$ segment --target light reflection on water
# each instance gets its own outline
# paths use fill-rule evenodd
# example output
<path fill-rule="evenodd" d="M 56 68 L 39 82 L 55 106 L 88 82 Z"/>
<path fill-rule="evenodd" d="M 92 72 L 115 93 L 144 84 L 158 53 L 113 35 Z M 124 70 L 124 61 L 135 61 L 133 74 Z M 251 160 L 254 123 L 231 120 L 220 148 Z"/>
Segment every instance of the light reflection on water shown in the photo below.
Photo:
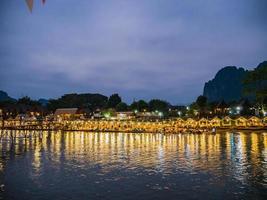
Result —
<path fill-rule="evenodd" d="M 205 198 L 218 199 L 264 199 L 267 195 L 267 133 L 222 133 L 214 135 L 208 134 L 154 134 L 144 133 L 140 134 L 122 133 L 57 132 L 52 132 L 50 139 L 48 133 L 44 131 L 44 139 L 18 140 L 12 151 L 6 151 L 11 148 L 10 143 L 4 142 L 0 145 L 2 156 L 0 160 L 0 184 L 4 184 L 2 198 L 11 199 L 125 199 L 176 199 L 180 198 L 187 199 L 201 199 Z"/>

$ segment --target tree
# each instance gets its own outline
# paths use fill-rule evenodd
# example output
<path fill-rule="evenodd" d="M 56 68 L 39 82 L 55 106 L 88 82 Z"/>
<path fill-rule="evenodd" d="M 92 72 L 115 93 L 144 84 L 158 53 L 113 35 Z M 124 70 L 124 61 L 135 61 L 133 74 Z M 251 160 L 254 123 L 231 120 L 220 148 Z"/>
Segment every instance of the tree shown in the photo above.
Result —
<path fill-rule="evenodd" d="M 194 102 L 189 106 L 187 108 L 187 115 L 190 117 L 194 117 L 198 115 L 198 111 L 199 107 L 196 102 Z"/>
<path fill-rule="evenodd" d="M 26 96 L 23 97 L 17 100 L 19 101 L 16 103 L 21 104 L 29 105 L 31 101 L 30 97 Z"/>
<path fill-rule="evenodd" d="M 150 100 L 148 104 L 150 111 L 155 111 L 157 110 L 163 112 L 167 112 L 170 104 L 168 102 L 161 100 L 157 99 L 154 99 Z"/>
<path fill-rule="evenodd" d="M 130 106 L 130 108 L 132 111 L 139 110 L 138 102 L 134 101 L 133 102 Z"/>
<path fill-rule="evenodd" d="M 245 99 L 242 104 L 241 116 L 242 115 L 247 115 L 248 116 L 253 114 L 252 110 L 249 108 L 251 108 L 251 104 L 250 104 L 249 100 Z"/>
<path fill-rule="evenodd" d="M 106 96 L 99 94 L 84 94 L 87 95 L 87 99 L 86 101 L 88 104 L 88 106 L 86 106 L 92 110 L 95 110 L 99 108 L 100 109 L 104 108 L 107 104 L 108 98 Z"/>
<path fill-rule="evenodd" d="M 99 108 L 102 109 L 106 107 L 108 99 L 109 98 L 105 96 L 100 94 L 90 94 L 92 93 L 77 94 L 73 93 L 75 94 L 66 94 L 59 98 L 60 99 L 49 100 L 47 106 L 49 110 L 53 111 L 58 108 L 70 108 L 74 107 L 78 108 L 82 108 L 93 111 Z"/>
<path fill-rule="evenodd" d="M 128 109 L 128 105 L 126 103 L 122 102 L 120 102 L 120 103 L 116 105 L 116 111 L 127 111 Z"/>
<path fill-rule="evenodd" d="M 196 101 L 196 103 L 201 110 L 202 107 L 202 109 L 206 106 L 207 102 L 207 98 L 205 96 L 201 95 L 199 96 L 198 97 Z"/>
<path fill-rule="evenodd" d="M 148 103 L 147 102 L 143 100 L 139 100 L 139 101 L 136 102 L 136 101 L 133 102 L 130 107 L 131 107 L 132 110 L 144 111 L 149 109 Z"/>
<path fill-rule="evenodd" d="M 205 96 L 202 95 L 198 96 L 198 97 L 196 101 L 196 105 L 197 105 L 199 109 L 199 113 L 201 117 L 205 112 L 205 109 L 207 105 L 207 98 Z"/>
<path fill-rule="evenodd" d="M 138 110 L 143 111 L 148 109 L 148 103 L 147 102 L 143 100 L 139 100 L 138 103 Z"/>
<path fill-rule="evenodd" d="M 37 101 L 33 100 L 29 97 L 27 96 L 25 96 L 23 97 L 19 99 L 18 98 L 17 104 L 19 104 L 31 106 L 40 106 L 41 104 Z"/>
<path fill-rule="evenodd" d="M 108 107 L 111 108 L 115 108 L 121 101 L 121 97 L 117 94 L 113 94 L 109 97 L 108 102 Z"/>
<path fill-rule="evenodd" d="M 264 100 L 267 96 L 267 61 L 261 63 L 258 67 L 251 71 L 249 71 L 243 81 L 244 87 L 244 91 L 243 91 L 245 94 L 254 96 L 256 99 L 257 104 L 263 109 L 264 105 Z"/>

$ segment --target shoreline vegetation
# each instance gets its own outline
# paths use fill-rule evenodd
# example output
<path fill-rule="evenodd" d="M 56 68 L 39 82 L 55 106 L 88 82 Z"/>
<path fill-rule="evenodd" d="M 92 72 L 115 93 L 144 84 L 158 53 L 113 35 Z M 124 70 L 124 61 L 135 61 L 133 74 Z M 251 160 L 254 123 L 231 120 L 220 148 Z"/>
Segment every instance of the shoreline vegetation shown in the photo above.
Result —
<path fill-rule="evenodd" d="M 84 130 L 117 130 L 126 131 L 130 130 L 159 131 L 164 131 L 177 132 L 178 128 L 192 128 L 194 129 L 228 127 L 243 129 L 256 127 L 260 128 L 266 126 L 267 108 L 267 61 L 264 61 L 252 70 L 246 70 L 234 67 L 226 67 L 220 70 L 215 76 L 215 78 L 205 84 L 203 94 L 197 97 L 195 101 L 190 104 L 185 105 L 173 104 L 167 101 L 160 99 L 142 100 L 144 99 L 134 100 L 130 104 L 123 101 L 122 97 L 117 93 L 107 96 L 97 93 L 86 93 L 78 94 L 76 93 L 66 94 L 56 99 L 45 99 L 33 100 L 27 96 L 22 97 L 18 99 L 11 98 L 6 92 L 0 90 L 0 120 L 10 124 L 26 124 L 33 120 L 32 124 L 47 123 L 44 121 L 58 121 L 52 122 L 52 126 L 57 126 L 69 130 L 65 126 L 65 120 L 74 120 L 77 125 L 83 120 L 85 124 L 89 124 L 95 120 L 104 124 L 103 127 L 99 127 L 87 128 L 91 125 L 85 125 L 81 124 Z M 135 121 L 141 121 L 143 125 L 135 125 L 131 128 Z M 116 120 L 122 120 L 124 123 L 116 125 Z M 106 128 L 105 122 L 114 121 Z M 75 130 L 75 124 L 70 127 Z M 155 120 L 159 123 L 153 124 Z M 152 126 L 152 128 L 147 128 L 147 126 Z M 121 129 L 126 126 L 126 130 Z"/>

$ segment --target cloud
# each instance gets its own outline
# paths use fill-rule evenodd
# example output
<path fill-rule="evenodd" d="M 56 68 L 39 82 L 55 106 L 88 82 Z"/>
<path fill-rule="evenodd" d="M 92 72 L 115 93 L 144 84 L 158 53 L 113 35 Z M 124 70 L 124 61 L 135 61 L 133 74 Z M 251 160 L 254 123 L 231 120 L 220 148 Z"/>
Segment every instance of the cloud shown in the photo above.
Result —
<path fill-rule="evenodd" d="M 226 65 L 233 65 L 253 67 L 266 58 L 266 27 L 259 21 L 265 14 L 256 15 L 264 3 L 260 0 L 252 1 L 246 0 L 228 1 L 218 0 L 184 1 L 172 0 L 168 1 L 158 0 L 133 1 L 127 0 L 105 1 L 73 1 L 61 0 L 49 2 L 43 7 L 37 4 L 32 15 L 28 13 L 23 3 L 17 3 L 4 0 L 5 10 L 10 8 L 11 12 L 5 12 L 0 20 L 0 69 L 1 87 L 16 96 L 27 90 L 31 96 L 36 97 L 43 95 L 47 97 L 56 96 L 66 92 L 103 92 L 108 95 L 114 92 L 121 92 L 127 102 L 135 98 L 159 98 L 166 99 L 174 103 L 181 102 L 189 102 L 202 92 L 204 82 L 213 77 L 217 70 Z"/>

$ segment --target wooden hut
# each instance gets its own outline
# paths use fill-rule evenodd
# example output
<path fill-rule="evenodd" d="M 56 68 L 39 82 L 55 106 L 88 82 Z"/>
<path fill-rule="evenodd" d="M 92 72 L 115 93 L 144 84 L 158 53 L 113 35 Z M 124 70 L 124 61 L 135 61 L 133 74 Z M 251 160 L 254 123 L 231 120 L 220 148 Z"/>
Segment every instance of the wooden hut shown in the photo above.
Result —
<path fill-rule="evenodd" d="M 235 119 L 235 126 L 240 127 L 246 127 L 247 126 L 247 122 L 248 120 L 247 119 L 243 117 L 238 117 L 240 118 Z"/>
<path fill-rule="evenodd" d="M 117 118 L 118 119 L 123 120 L 127 119 L 131 119 L 134 118 L 134 112 L 128 111 L 124 111 L 126 112 L 116 112 Z"/>
<path fill-rule="evenodd" d="M 267 116 L 263 118 L 263 125 L 267 127 Z"/>
<path fill-rule="evenodd" d="M 250 118 L 247 120 L 247 126 L 254 127 L 259 127 L 263 126 L 263 123 L 261 119 L 257 117 L 254 116 Z"/>
<path fill-rule="evenodd" d="M 215 127 L 220 127 L 221 125 L 221 119 L 217 117 L 214 117 L 210 122 L 210 126 Z"/>
<path fill-rule="evenodd" d="M 178 118 L 176 121 L 176 125 L 179 127 L 183 127 L 187 124 L 186 123 L 182 118 Z"/>
<path fill-rule="evenodd" d="M 195 119 L 189 118 L 186 120 L 186 127 L 191 128 L 195 128 L 197 125 L 197 121 L 193 120 Z"/>
<path fill-rule="evenodd" d="M 199 127 L 209 127 L 209 120 L 208 120 L 205 118 L 201 118 L 198 122 Z"/>
<path fill-rule="evenodd" d="M 74 117 L 80 117 L 81 115 L 80 113 L 79 115 L 78 108 L 59 108 L 58 110 L 57 108 L 54 114 L 55 117 L 60 120 L 68 120 Z"/>
<path fill-rule="evenodd" d="M 233 120 L 228 116 L 224 117 L 221 121 L 221 123 L 222 127 L 231 127 L 232 126 L 232 122 Z"/>

